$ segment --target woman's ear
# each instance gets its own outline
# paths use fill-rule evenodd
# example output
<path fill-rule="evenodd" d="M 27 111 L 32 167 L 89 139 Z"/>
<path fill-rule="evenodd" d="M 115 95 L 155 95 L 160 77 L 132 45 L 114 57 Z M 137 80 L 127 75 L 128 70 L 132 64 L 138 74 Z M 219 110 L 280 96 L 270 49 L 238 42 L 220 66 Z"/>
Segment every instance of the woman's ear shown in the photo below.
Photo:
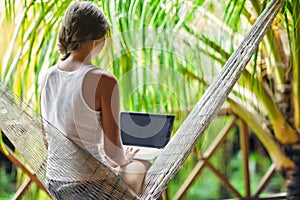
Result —
<path fill-rule="evenodd" d="M 93 40 L 93 50 L 97 45 L 96 40 Z"/>
<path fill-rule="evenodd" d="M 93 55 L 92 57 L 93 59 L 96 58 L 103 48 L 105 44 L 105 38 L 103 37 L 97 40 L 93 40 L 93 47 L 92 52 L 93 50 Z"/>
<path fill-rule="evenodd" d="M 93 40 L 93 49 L 98 47 L 100 45 L 101 46 L 105 46 L 101 44 L 105 44 L 105 38 L 104 37 L 96 40 Z"/>

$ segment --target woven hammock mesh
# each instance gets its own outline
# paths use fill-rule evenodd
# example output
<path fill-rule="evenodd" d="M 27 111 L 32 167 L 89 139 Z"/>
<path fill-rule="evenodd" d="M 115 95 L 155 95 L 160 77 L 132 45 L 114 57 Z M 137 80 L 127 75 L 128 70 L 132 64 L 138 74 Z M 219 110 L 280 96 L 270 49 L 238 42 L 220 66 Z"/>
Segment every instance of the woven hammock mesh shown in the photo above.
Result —
<path fill-rule="evenodd" d="M 156 159 L 148 171 L 145 178 L 143 190 L 139 197 L 135 196 L 129 189 L 120 176 L 110 167 L 96 159 L 87 151 L 81 148 L 65 137 L 54 127 L 46 122 L 44 125 L 46 134 L 50 135 L 53 140 L 57 145 L 57 152 L 63 151 L 68 152 L 73 156 L 77 155 L 86 159 L 87 161 L 81 165 L 90 165 L 91 169 L 98 169 L 95 171 L 85 172 L 87 176 L 91 176 L 91 181 L 84 182 L 82 190 L 74 191 L 72 199 L 106 199 L 156 199 L 163 191 L 182 165 L 222 105 L 261 41 L 281 7 L 285 0 L 273 0 L 265 9 L 253 26 L 241 44 L 235 51 L 226 63 L 219 74 L 209 87 L 167 145 L 164 150 Z M 42 183 L 47 184 L 45 177 L 48 157 L 48 152 L 44 142 L 41 117 L 21 99 L 12 93 L 1 82 L 0 87 L 0 128 L 12 143 Z M 66 171 L 73 170 L 74 174 L 81 173 L 81 166 L 70 166 L 67 162 L 62 164 L 64 167 L 57 172 L 58 176 Z M 93 180 L 93 173 L 101 173 L 103 180 Z"/>
<path fill-rule="evenodd" d="M 48 152 L 44 142 L 42 124 L 40 115 L 38 114 L 18 97 L 10 92 L 3 84 L 0 84 L 1 97 L 0 100 L 0 125 L 1 129 L 17 149 L 31 169 L 42 183 L 46 183 L 45 175 L 47 166 Z M 100 198 L 98 199 L 133 199 L 135 198 L 133 194 L 129 192 L 128 188 L 120 178 L 110 167 L 100 162 L 86 151 L 62 135 L 59 130 L 49 124 L 44 124 L 48 122 L 43 122 L 46 129 L 46 133 L 52 137 L 52 142 L 57 143 L 55 152 L 60 152 L 62 151 L 70 153 L 65 157 L 66 162 L 71 157 L 84 157 L 86 161 L 78 166 L 70 166 L 67 162 L 63 164 L 66 167 L 58 169 L 57 176 L 61 175 L 66 171 L 73 170 L 74 174 L 82 172 L 81 168 L 87 169 L 89 168 L 94 170 L 86 173 L 86 175 L 91 177 L 91 182 L 87 182 L 86 185 L 90 185 L 92 183 L 100 188 L 97 191 L 97 187 L 89 187 L 88 194 L 82 195 L 79 190 L 77 195 L 75 192 L 71 198 L 84 199 L 94 199 L 92 196 L 88 197 L 89 193 Z M 103 180 L 93 180 L 93 174 L 95 169 L 97 169 L 97 173 L 101 173 Z M 64 158 L 59 158 L 63 160 Z"/>

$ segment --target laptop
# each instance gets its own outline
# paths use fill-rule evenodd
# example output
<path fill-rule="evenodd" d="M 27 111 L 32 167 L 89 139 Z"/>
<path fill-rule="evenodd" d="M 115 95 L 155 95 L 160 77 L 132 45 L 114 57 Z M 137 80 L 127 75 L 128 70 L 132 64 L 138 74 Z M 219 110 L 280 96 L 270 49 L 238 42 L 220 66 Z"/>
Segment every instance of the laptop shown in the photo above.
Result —
<path fill-rule="evenodd" d="M 140 149 L 136 154 L 134 158 L 144 160 L 152 160 L 156 158 L 166 145 L 169 141 L 172 130 L 175 116 L 174 115 L 164 114 L 145 113 L 137 112 L 121 112 L 120 117 L 120 126 L 122 141 L 125 147 L 126 146 L 136 147 Z"/>

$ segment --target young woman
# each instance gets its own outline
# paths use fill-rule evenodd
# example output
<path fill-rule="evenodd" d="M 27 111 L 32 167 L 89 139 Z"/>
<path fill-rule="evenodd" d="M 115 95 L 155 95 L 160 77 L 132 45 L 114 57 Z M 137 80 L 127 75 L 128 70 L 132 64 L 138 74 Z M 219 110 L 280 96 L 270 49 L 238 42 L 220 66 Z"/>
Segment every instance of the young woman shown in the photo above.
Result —
<path fill-rule="evenodd" d="M 51 67 L 44 81 L 44 85 L 41 91 L 40 102 L 42 117 L 60 130 L 65 136 L 69 138 L 81 147 L 89 151 L 93 156 L 117 169 L 131 189 L 137 193 L 140 191 L 147 168 L 146 164 L 140 161 L 133 160 L 134 155 L 139 150 L 130 148 L 123 149 L 119 128 L 119 94 L 118 83 L 116 79 L 112 74 L 93 65 L 92 60 L 97 56 L 104 46 L 105 40 L 109 32 L 109 25 L 102 11 L 95 4 L 88 2 L 72 2 L 68 8 L 63 18 L 60 30 L 58 36 L 58 48 L 61 55 L 61 60 L 55 66 Z M 60 159 L 65 156 L 54 155 L 57 145 L 50 135 L 47 138 L 48 154 L 48 163 L 46 176 L 49 184 L 49 190 L 55 199 L 80 199 L 72 194 L 77 189 L 83 191 L 80 183 L 91 181 L 91 177 L 87 174 L 94 170 L 96 172 L 92 179 L 95 180 L 103 178 L 100 171 L 97 176 L 97 169 L 85 169 L 86 161 L 82 156 L 75 153 L 65 152 L 59 152 L 62 154 L 68 154 L 67 159 Z M 65 162 L 70 166 L 80 166 L 80 170 L 75 169 L 63 170 Z"/>

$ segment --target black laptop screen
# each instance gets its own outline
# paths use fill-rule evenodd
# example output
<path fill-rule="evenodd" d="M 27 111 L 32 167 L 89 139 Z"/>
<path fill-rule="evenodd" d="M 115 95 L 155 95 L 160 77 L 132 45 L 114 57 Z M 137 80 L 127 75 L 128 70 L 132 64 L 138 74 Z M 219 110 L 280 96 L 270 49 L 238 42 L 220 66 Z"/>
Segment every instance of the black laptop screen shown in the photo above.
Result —
<path fill-rule="evenodd" d="M 173 128 L 174 117 L 173 115 L 155 114 L 146 113 L 128 112 L 121 112 L 120 120 L 121 134 L 122 140 L 124 145 L 145 146 L 147 147 L 162 148 L 169 142 L 171 133 Z"/>

